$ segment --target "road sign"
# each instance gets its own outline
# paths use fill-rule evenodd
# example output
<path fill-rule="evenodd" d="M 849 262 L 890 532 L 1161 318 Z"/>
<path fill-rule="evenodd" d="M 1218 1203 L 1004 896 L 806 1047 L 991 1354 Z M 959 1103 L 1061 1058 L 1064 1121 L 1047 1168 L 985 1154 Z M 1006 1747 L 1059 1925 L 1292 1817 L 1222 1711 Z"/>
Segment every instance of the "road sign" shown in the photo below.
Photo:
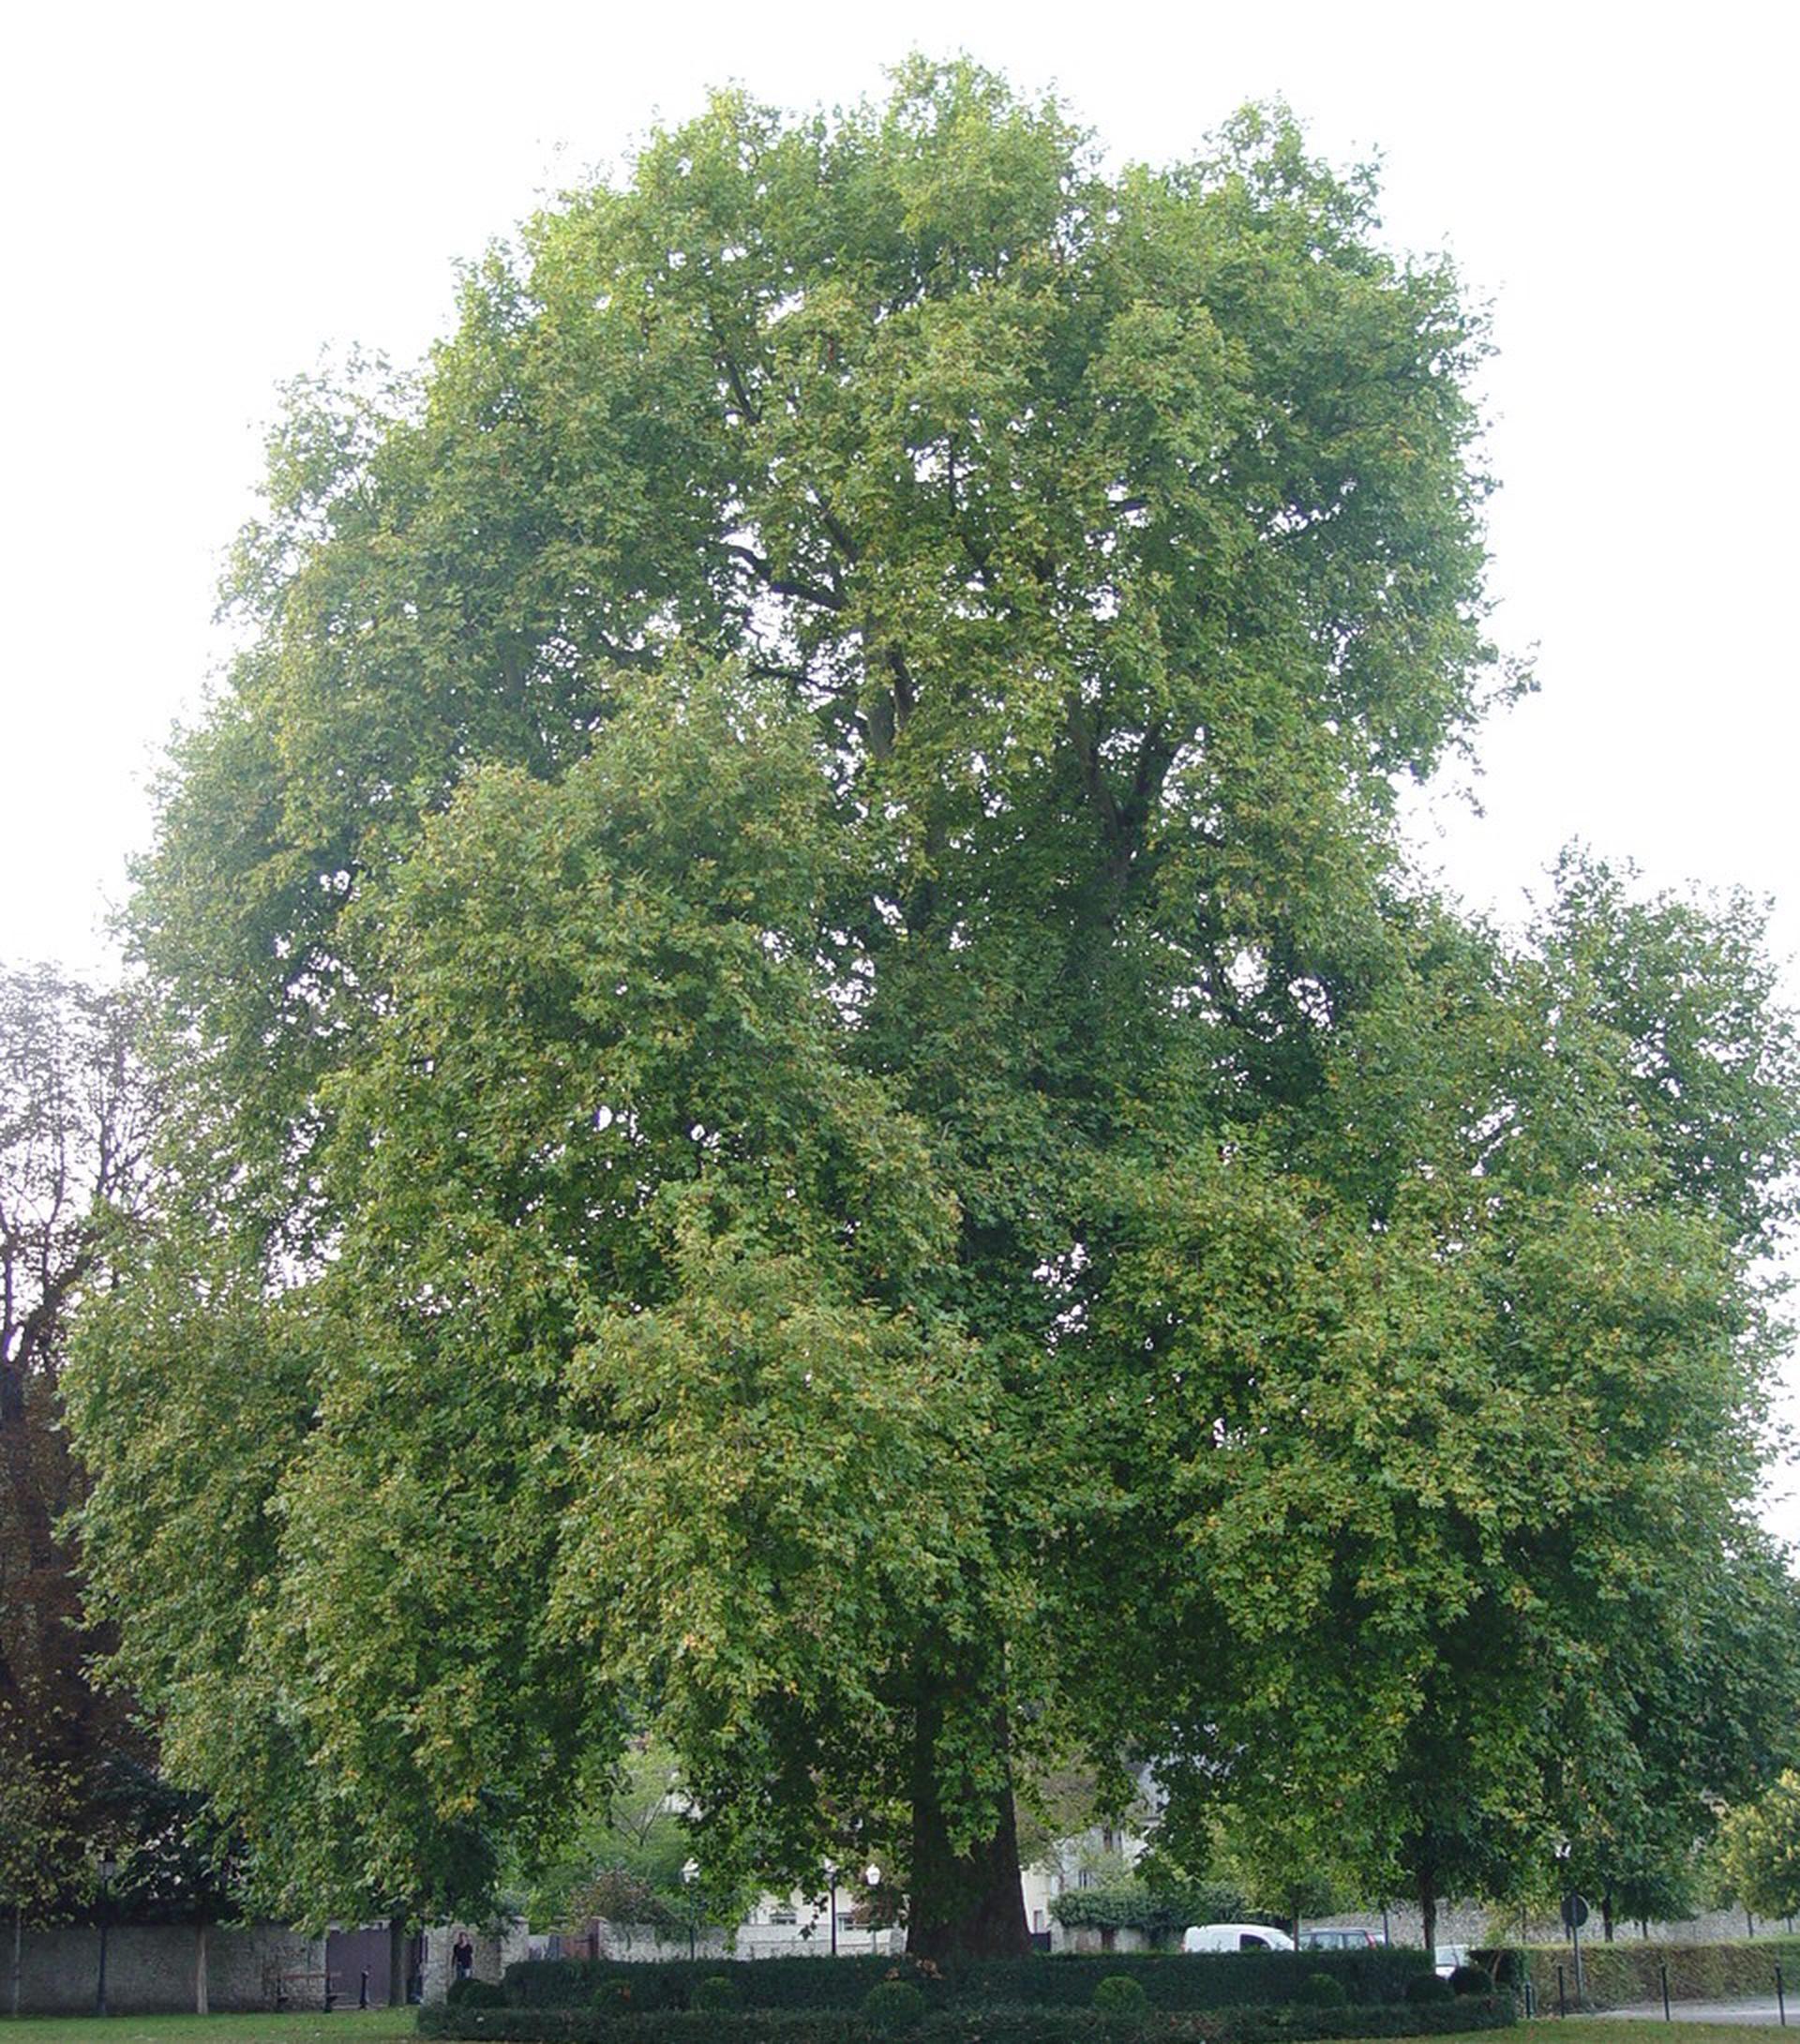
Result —
<path fill-rule="evenodd" d="M 1587 1922 L 1589 1915 L 1589 1907 L 1585 1900 L 1579 1893 L 1571 1891 L 1563 1898 L 1561 1908 L 1562 1919 L 1565 1928 L 1572 1931 L 1578 1930 Z"/>

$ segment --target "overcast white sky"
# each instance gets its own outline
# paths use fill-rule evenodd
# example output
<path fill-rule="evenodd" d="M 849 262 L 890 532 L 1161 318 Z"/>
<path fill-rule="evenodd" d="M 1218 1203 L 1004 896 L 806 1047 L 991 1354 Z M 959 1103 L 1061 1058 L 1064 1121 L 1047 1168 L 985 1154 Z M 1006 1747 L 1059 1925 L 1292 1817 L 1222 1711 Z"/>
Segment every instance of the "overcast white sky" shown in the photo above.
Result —
<path fill-rule="evenodd" d="M 1505 487 L 1492 517 L 1499 635 L 1513 650 L 1538 645 L 1541 692 L 1487 735 L 1482 821 L 1449 803 L 1427 845 L 1471 901 L 1509 913 L 1569 837 L 1638 861 L 1653 879 L 1744 883 L 1778 897 L 1777 943 L 1800 952 L 1795 658 L 1789 619 L 1800 438 L 1792 393 L 1794 10 L 1791 7 L 1389 4 L 1139 7 L 983 4 L 619 7 L 382 0 L 163 5 L 19 8 L 0 47 L 0 168 L 8 305 L 0 342 L 8 411 L 0 543 L 8 656 L 0 735 L 0 960 L 46 956 L 105 970 L 104 913 L 147 829 L 146 783 L 173 717 L 193 708 L 221 649 L 208 621 L 221 550 L 248 509 L 277 383 L 352 340 L 411 360 L 448 322 L 454 265 L 588 169 L 613 164 L 648 125 L 695 111 L 708 84 L 734 81 L 790 107 L 862 97 L 904 50 L 966 51 L 1031 88 L 1054 83 L 1118 157 L 1183 156 L 1243 99 L 1284 95 L 1328 154 L 1384 156 L 1389 235 L 1403 248 L 1450 248 L 1494 311 L 1491 459 Z"/>

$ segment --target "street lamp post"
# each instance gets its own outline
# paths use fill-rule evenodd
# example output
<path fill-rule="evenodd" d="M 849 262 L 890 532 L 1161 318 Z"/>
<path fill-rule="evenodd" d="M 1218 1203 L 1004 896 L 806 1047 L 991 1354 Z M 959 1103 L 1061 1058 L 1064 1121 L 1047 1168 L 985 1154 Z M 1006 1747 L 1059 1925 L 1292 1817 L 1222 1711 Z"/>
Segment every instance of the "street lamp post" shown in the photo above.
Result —
<path fill-rule="evenodd" d="M 1587 1904 L 1579 1893 L 1570 1886 L 1566 1888 L 1562 1901 L 1562 1913 L 1572 1942 L 1577 2005 L 1584 2005 L 1585 1993 L 1580 1929 L 1587 1914 Z M 1571 1841 L 1563 1839 L 1555 1847 L 1555 1856 L 1566 1876 L 1573 1849 Z"/>
<path fill-rule="evenodd" d="M 690 1961 L 697 1956 L 697 1917 L 695 1905 L 694 1886 L 698 1877 L 700 1871 L 698 1861 L 691 1857 L 682 1866 L 681 1874 L 687 1896 L 687 1913 L 690 1946 Z"/>
<path fill-rule="evenodd" d="M 881 1870 L 878 1864 L 871 1862 L 864 1868 L 863 1878 L 869 1891 L 871 1916 L 871 1956 L 876 1956 L 878 1949 L 878 1931 L 874 1919 L 874 1908 L 875 1897 L 882 1877 Z"/>
<path fill-rule="evenodd" d="M 99 1938 L 96 2006 L 96 2016 L 105 2018 L 109 2013 L 107 2000 L 107 1969 L 109 1925 L 108 1901 L 108 1887 L 117 1871 L 117 1862 L 110 1852 L 103 1852 L 98 1862 L 98 1891 Z"/>

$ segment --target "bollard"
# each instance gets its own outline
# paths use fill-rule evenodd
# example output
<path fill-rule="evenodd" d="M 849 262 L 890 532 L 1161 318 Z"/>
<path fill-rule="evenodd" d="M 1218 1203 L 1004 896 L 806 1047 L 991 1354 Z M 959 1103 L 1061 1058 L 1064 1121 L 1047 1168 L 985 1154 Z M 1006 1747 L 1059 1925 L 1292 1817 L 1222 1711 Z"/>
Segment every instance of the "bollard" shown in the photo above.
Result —
<path fill-rule="evenodd" d="M 368 1968 L 363 1968 L 360 1976 L 358 2008 L 365 2010 L 369 2006 L 368 1996 L 369 1975 Z"/>
<path fill-rule="evenodd" d="M 1525 1980 L 1523 1997 L 1525 2017 L 1528 2021 L 1536 2016 L 1536 1991 L 1532 1981 L 1528 1976 Z"/>
<path fill-rule="evenodd" d="M 1558 2007 L 1559 2017 L 1567 2018 L 1567 2004 L 1565 1968 L 1559 1961 L 1557 1968 Z"/>
<path fill-rule="evenodd" d="M 1775 1975 L 1779 2025 L 1786 2028 L 1784 1984 L 1781 1965 L 1778 1961 L 1775 1966 Z"/>
<path fill-rule="evenodd" d="M 1660 1986 L 1665 2017 L 1666 2021 L 1672 2021 L 1670 1999 L 1668 1970 L 1666 1963 L 1660 1963 L 1659 1967 Z"/>

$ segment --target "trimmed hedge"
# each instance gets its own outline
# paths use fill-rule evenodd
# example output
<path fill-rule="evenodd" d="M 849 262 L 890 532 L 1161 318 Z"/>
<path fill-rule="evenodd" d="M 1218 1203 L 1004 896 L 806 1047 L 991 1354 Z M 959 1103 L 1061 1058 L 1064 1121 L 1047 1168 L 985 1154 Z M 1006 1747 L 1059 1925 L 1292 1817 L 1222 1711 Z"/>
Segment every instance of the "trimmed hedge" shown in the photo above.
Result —
<path fill-rule="evenodd" d="M 905 2032 L 909 2044 L 1301 2044 L 1301 2040 L 1459 2035 L 1508 2025 L 1518 2019 L 1511 1995 L 1463 1996 L 1434 2004 L 1331 2008 L 1240 2008 L 1111 2016 L 1094 2010 L 997 2006 L 977 2009 L 938 2009 Z M 455 2009 L 440 2006 L 419 2010 L 418 2030 L 422 2037 L 512 2044 L 887 2044 L 888 2036 L 853 2009 L 763 2010 L 733 2014 L 670 2012 L 619 2019 L 592 2009 Z"/>
<path fill-rule="evenodd" d="M 1148 2009 L 1148 1998 L 1140 1981 L 1129 1975 L 1110 1974 L 1096 1983 L 1090 2001 L 1091 2007 L 1103 2014 L 1118 2016 L 1139 2016 Z"/>
<path fill-rule="evenodd" d="M 1140 1981 L 1150 2007 L 1175 2011 L 1300 2004 L 1313 1976 L 1323 1972 L 1341 1982 L 1352 2006 L 1401 2003 L 1410 1980 L 1432 1970 L 1421 1948 L 1391 1946 L 1340 1952 L 1249 1951 L 1221 1954 L 1070 1954 L 968 1961 L 944 1966 L 937 1976 L 887 1957 L 771 1959 L 735 1964 L 730 1970 L 744 2010 L 857 2008 L 873 1985 L 896 1974 L 919 1983 L 935 2007 L 1015 2006 L 1088 2008 L 1099 1979 L 1121 1975 Z M 697 1979 L 720 1972 L 714 1959 L 690 1961 L 534 1961 L 515 1962 L 504 1975 L 508 2000 L 533 2009 L 592 2006 L 603 1992 L 615 2013 L 644 2013 L 687 2009 Z"/>
<path fill-rule="evenodd" d="M 507 2006 L 507 1998 L 502 1989 L 495 1983 L 472 1977 L 460 1977 L 452 1981 L 444 1997 L 449 2006 L 466 2007 L 472 2006 L 495 2007 Z"/>
<path fill-rule="evenodd" d="M 1582 1967 L 1589 2003 L 1602 2006 L 1660 2002 L 1659 1966 L 1667 1964 L 1672 2001 L 1742 1999 L 1774 1994 L 1774 1967 L 1779 1962 L 1788 1980 L 1800 1979 L 1800 1938 L 1775 1938 L 1698 1944 L 1588 1940 L 1582 1937 Z M 1504 1986 L 1511 1984 L 1527 1965 L 1540 2009 L 1554 2006 L 1557 1964 L 1564 1966 L 1568 1995 L 1574 2000 L 1575 1979 L 1571 1946 L 1561 1945 L 1502 1948 L 1472 1955 Z"/>

